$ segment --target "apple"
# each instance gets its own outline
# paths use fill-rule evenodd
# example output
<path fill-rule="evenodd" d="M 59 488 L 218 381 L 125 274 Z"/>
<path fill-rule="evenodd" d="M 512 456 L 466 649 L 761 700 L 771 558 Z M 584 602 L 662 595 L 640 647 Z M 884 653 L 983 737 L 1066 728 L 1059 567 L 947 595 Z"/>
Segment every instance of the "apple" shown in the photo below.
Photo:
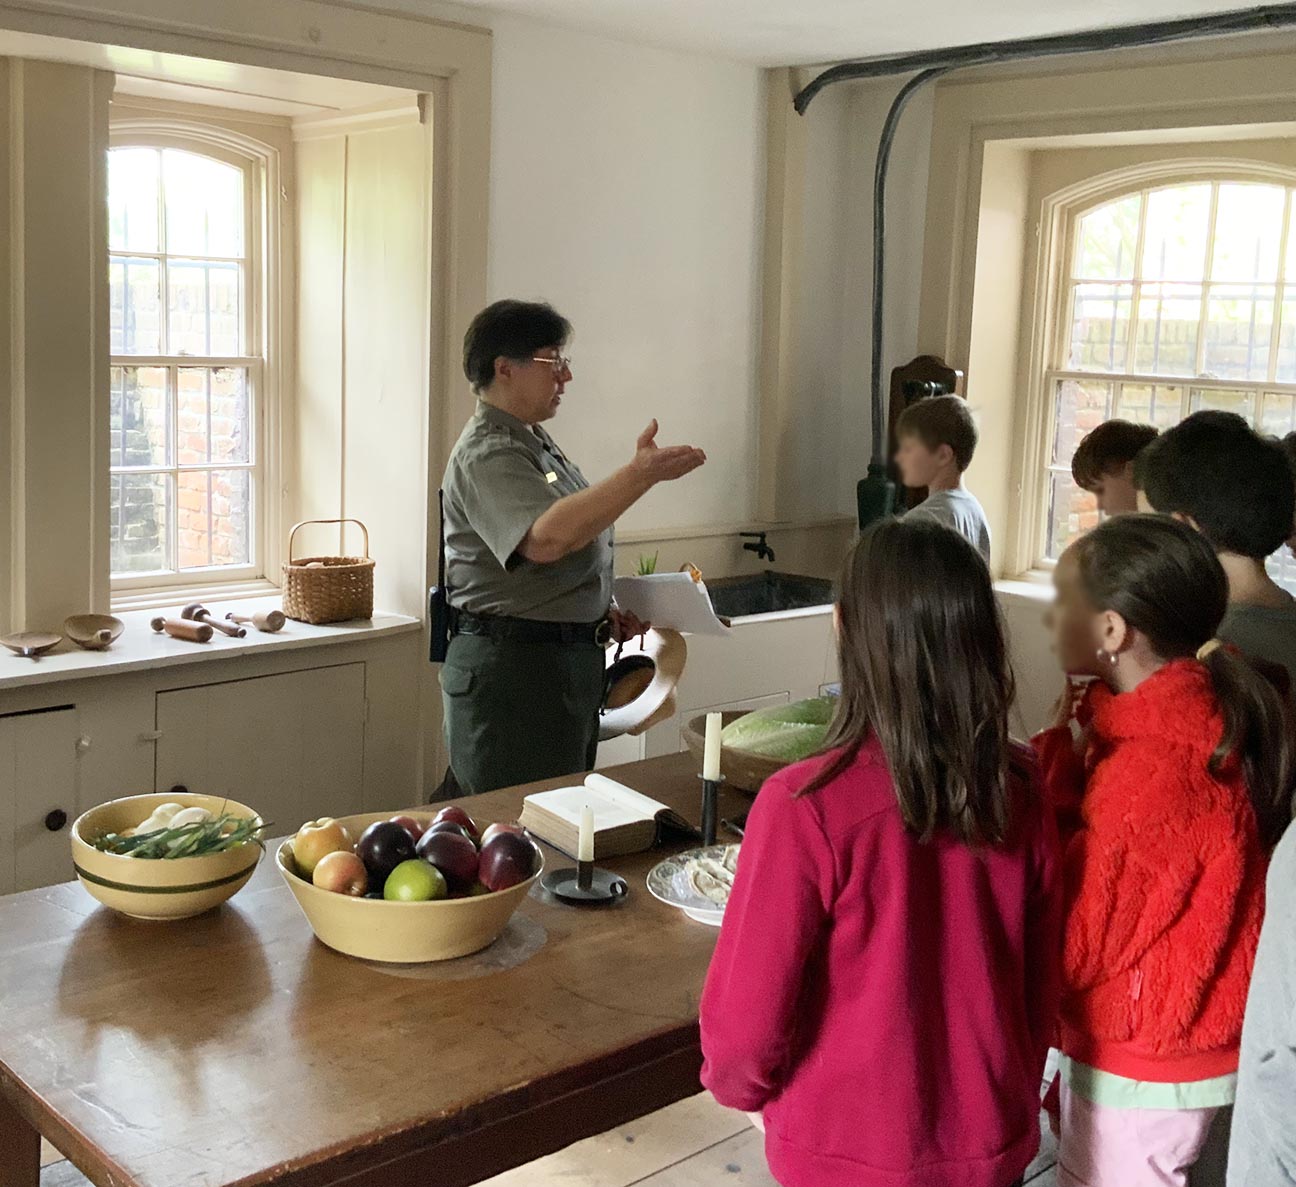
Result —
<path fill-rule="evenodd" d="M 446 898 L 448 894 L 447 883 L 440 870 L 419 858 L 402 861 L 390 872 L 384 885 L 383 898 L 388 901 L 409 902 L 421 902 Z"/>
<path fill-rule="evenodd" d="M 452 893 L 464 893 L 476 881 L 478 872 L 478 851 L 468 836 L 448 830 L 441 831 L 429 831 L 421 840 L 417 848 L 418 857 L 438 868 L 443 875 Z"/>
<path fill-rule="evenodd" d="M 363 860 L 353 852 L 340 850 L 325 855 L 316 866 L 311 879 L 314 885 L 324 890 L 354 897 L 363 897 L 368 891 L 368 876 Z"/>
<path fill-rule="evenodd" d="M 479 837 L 480 831 L 471 817 L 463 808 L 456 805 L 450 805 L 440 810 L 434 819 L 434 824 L 449 821 L 461 825 L 467 830 L 474 841 Z"/>
<path fill-rule="evenodd" d="M 407 815 L 398 815 L 390 818 L 391 822 L 404 827 L 416 844 L 427 827 L 412 817 Z"/>
<path fill-rule="evenodd" d="M 381 821 L 372 824 L 364 831 L 356 845 L 356 852 L 364 862 L 372 885 L 376 889 L 381 887 L 390 873 L 399 865 L 415 857 L 415 845 L 408 832 L 400 825 L 387 821 Z"/>
<path fill-rule="evenodd" d="M 524 835 L 511 832 L 504 832 L 493 837 L 489 843 L 482 848 L 479 859 L 479 880 L 492 892 L 506 889 L 529 879 L 533 874 L 539 861 L 539 851 L 532 841 Z"/>
<path fill-rule="evenodd" d="M 496 836 L 503 832 L 515 833 L 526 837 L 526 830 L 517 822 L 498 822 L 488 825 L 481 835 L 481 846 L 483 847 Z"/>
<path fill-rule="evenodd" d="M 302 825 L 293 839 L 292 847 L 294 859 L 301 876 L 309 880 L 321 859 L 330 853 L 352 850 L 352 840 L 345 827 L 335 819 L 326 817 Z"/>
<path fill-rule="evenodd" d="M 425 837 L 432 834 L 448 833 L 464 837 L 473 843 L 476 850 L 477 846 L 477 838 L 462 825 L 449 821 L 443 821 L 429 827 L 423 835 Z"/>

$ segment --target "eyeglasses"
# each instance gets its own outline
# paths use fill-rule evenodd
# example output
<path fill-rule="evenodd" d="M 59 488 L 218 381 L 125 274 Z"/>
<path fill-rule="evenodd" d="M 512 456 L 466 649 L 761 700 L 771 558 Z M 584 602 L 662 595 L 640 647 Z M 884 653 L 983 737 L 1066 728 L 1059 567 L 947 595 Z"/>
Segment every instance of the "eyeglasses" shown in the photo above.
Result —
<path fill-rule="evenodd" d="M 550 365 L 557 374 L 570 369 L 572 360 L 568 356 L 558 355 L 554 357 L 540 356 L 532 356 L 531 361 L 543 363 Z"/>

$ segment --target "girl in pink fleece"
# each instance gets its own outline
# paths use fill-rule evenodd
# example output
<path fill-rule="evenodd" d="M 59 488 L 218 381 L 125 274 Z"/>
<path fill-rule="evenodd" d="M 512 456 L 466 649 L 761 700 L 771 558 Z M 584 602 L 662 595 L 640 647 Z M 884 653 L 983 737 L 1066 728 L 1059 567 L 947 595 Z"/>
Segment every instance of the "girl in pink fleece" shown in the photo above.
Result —
<path fill-rule="evenodd" d="M 1061 913 L 1060 864 L 1055 826 L 1008 741 L 1007 717 L 1013 685 L 988 570 L 972 546 L 953 531 L 932 523 L 893 519 L 866 532 L 844 568 L 838 609 L 842 696 L 827 752 L 767 781 L 750 815 L 735 884 L 701 1003 L 703 1082 L 722 1104 L 763 1115 L 770 1171 L 784 1187 L 1005 1187 L 1019 1179 L 1039 1148 L 1039 1089 L 1058 1005 Z"/>

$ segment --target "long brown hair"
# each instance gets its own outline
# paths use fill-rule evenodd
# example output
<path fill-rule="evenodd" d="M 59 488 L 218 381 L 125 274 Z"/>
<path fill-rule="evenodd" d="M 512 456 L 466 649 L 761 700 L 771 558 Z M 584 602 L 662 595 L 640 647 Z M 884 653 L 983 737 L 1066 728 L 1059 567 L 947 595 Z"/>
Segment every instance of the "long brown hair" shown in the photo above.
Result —
<path fill-rule="evenodd" d="M 1072 545 L 1082 586 L 1096 609 L 1114 611 L 1145 637 L 1156 656 L 1166 661 L 1193 657 L 1215 635 L 1228 607 L 1228 581 L 1212 546 L 1199 532 L 1170 518 L 1151 515 L 1125 515 L 1107 521 Z M 1240 760 L 1263 840 L 1274 846 L 1292 817 L 1293 746 L 1290 702 L 1249 662 L 1222 645 L 1204 659 L 1224 722 L 1223 733 L 1208 763 L 1209 772 L 1217 778 L 1230 758 Z"/>
<path fill-rule="evenodd" d="M 837 752 L 805 789 L 806 794 L 823 786 L 847 768 L 870 737 L 876 736 L 886 757 L 905 824 L 922 842 L 944 829 L 968 845 L 1003 843 L 1013 824 L 1008 779 L 1009 750 L 1008 712 L 1015 691 L 1001 622 L 987 566 L 972 545 L 955 532 L 931 522 L 899 519 L 882 522 L 865 532 L 847 560 L 841 575 L 838 604 L 842 697 L 825 746 Z"/>

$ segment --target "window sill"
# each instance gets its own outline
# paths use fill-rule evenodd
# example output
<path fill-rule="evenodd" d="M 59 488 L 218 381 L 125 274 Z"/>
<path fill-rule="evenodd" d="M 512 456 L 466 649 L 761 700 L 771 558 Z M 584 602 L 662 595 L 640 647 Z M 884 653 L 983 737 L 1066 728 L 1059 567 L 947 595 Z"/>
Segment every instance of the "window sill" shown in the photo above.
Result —
<path fill-rule="evenodd" d="M 1054 595 L 1051 573 L 1041 570 L 1030 570 L 1011 579 L 1002 579 L 994 582 L 994 589 L 997 595 L 1012 600 L 1043 606 L 1051 603 Z"/>
<path fill-rule="evenodd" d="M 35 662 L 25 659 L 6 664 L 0 674 L 0 694 L 20 687 L 225 661 L 242 657 L 273 655 L 365 641 L 420 631 L 423 625 L 418 618 L 376 611 L 372 619 L 314 626 L 291 620 L 280 633 L 263 633 L 249 627 L 245 638 L 231 638 L 217 632 L 208 644 L 187 643 L 151 631 L 149 611 L 123 612 L 125 632 L 107 651 L 82 651 L 67 640 Z M 276 602 L 264 599 L 233 603 L 243 614 L 274 608 Z"/>

